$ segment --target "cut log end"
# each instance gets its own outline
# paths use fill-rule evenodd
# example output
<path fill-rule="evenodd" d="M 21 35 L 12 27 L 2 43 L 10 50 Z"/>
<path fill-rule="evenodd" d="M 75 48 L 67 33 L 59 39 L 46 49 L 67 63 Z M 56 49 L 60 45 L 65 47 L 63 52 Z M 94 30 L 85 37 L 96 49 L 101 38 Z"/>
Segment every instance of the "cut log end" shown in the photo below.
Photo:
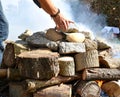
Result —
<path fill-rule="evenodd" d="M 103 91 L 107 93 L 110 97 L 120 97 L 120 82 L 114 81 L 109 81 L 111 82 L 107 82 L 103 84 L 101 88 L 102 88 Z"/>
<path fill-rule="evenodd" d="M 97 50 L 92 50 L 88 51 L 84 53 L 80 53 L 75 55 L 76 71 L 80 71 L 86 68 L 97 67 L 99 67 L 98 52 Z"/>
<path fill-rule="evenodd" d="M 75 75 L 75 67 L 74 58 L 72 57 L 67 57 L 69 56 L 65 57 L 60 57 L 58 60 L 60 69 L 60 73 L 58 74 L 65 76 L 71 76 Z"/>
<path fill-rule="evenodd" d="M 76 93 L 81 97 L 100 97 L 100 92 L 101 90 L 97 83 L 94 81 L 78 81 L 76 85 Z"/>
<path fill-rule="evenodd" d="M 20 71 L 20 75 L 23 77 L 27 78 L 42 79 L 51 79 L 49 78 L 54 77 L 58 75 L 59 71 L 59 66 L 58 59 L 59 55 L 58 53 L 48 52 L 44 52 L 44 54 L 41 50 L 39 51 L 38 50 L 34 51 L 24 52 L 19 55 L 18 54 L 17 60 L 18 68 Z"/>

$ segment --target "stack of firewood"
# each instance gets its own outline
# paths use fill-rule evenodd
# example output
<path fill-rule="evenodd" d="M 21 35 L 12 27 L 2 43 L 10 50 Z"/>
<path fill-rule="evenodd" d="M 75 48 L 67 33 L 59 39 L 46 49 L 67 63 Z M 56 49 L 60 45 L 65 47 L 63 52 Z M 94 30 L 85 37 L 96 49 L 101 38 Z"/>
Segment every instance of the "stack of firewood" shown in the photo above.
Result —
<path fill-rule="evenodd" d="M 19 36 L 20 40 L 14 42 L 12 41 L 7 42 L 3 57 L 2 65 L 3 69 L 1 69 L 0 74 L 0 78 L 5 77 L 10 80 L 9 87 L 9 93 L 10 97 L 66 97 L 99 97 L 102 90 L 107 93 L 111 97 L 120 97 L 120 84 L 118 80 L 120 79 L 120 60 L 112 57 L 112 49 L 109 45 L 102 41 L 95 39 L 94 41 L 91 37 L 91 34 L 88 32 L 82 32 L 75 28 L 71 28 L 66 32 L 59 32 L 52 28 L 49 29 L 44 31 L 37 32 L 33 34 L 28 30 Z M 102 82 L 101 86 L 97 83 Z M 113 90 L 116 89 L 116 91 Z"/>

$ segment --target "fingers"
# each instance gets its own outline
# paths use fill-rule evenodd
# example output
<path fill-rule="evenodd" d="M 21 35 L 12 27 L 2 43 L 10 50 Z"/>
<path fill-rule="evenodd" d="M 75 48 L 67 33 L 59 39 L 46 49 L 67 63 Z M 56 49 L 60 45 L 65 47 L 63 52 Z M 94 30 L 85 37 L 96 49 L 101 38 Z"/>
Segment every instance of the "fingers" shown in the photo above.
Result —
<path fill-rule="evenodd" d="M 62 32 L 60 31 L 65 32 L 67 30 L 67 29 L 68 28 L 63 25 L 56 25 L 56 29 L 58 32 Z"/>
<path fill-rule="evenodd" d="M 70 22 L 71 23 L 75 23 L 71 21 L 63 21 L 62 23 L 58 23 L 56 26 L 57 31 L 67 32 L 66 31 L 68 30 Z"/>
<path fill-rule="evenodd" d="M 63 30 L 64 29 L 65 32 L 67 30 L 69 26 L 69 22 L 68 21 L 64 21 L 63 26 L 64 26 Z"/>
<path fill-rule="evenodd" d="M 73 21 L 69 21 L 69 23 L 73 23 L 74 25 L 74 22 Z"/>
<path fill-rule="evenodd" d="M 56 25 L 56 29 L 59 31 L 66 32 L 68 29 L 70 23 L 75 23 L 72 21 L 70 21 L 65 18 L 64 18 L 62 14 L 59 14 L 58 16 L 53 19 L 54 20 Z"/>

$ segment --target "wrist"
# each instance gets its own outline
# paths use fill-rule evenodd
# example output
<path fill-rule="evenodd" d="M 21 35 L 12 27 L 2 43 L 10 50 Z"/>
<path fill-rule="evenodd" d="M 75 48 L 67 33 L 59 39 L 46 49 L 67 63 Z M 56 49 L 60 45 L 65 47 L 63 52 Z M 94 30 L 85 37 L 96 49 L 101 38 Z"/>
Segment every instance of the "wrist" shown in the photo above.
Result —
<path fill-rule="evenodd" d="M 55 14 L 51 15 L 49 15 L 53 18 L 54 18 L 59 15 L 60 11 L 60 9 L 58 9 L 58 10 Z"/>

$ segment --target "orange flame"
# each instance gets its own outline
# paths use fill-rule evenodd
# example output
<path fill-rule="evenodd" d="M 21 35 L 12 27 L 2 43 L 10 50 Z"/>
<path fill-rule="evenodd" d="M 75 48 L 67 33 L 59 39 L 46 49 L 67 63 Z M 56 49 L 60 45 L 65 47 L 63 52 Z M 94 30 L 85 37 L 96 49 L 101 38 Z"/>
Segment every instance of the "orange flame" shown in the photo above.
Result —
<path fill-rule="evenodd" d="M 101 87 L 104 81 L 100 80 L 96 80 L 96 82 L 97 82 L 99 87 Z"/>

